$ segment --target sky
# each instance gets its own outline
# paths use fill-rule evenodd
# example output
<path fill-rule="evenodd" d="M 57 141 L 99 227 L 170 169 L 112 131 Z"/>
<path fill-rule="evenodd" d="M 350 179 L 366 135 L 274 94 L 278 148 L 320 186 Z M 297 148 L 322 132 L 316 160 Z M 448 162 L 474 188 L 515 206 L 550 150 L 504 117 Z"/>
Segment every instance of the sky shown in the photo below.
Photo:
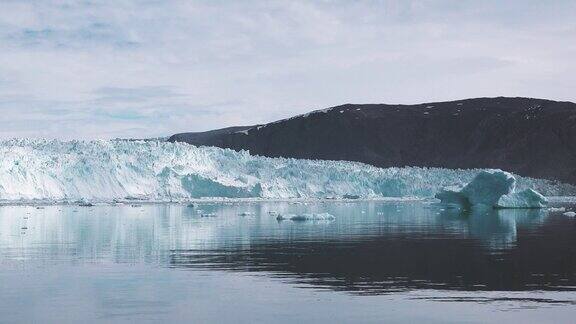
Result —
<path fill-rule="evenodd" d="M 483 1 L 452 0 L 280 1 L 103 0 L 99 1 L 0 0 L 0 138 L 33 137 L 71 139 L 159 137 L 187 131 L 200 131 L 236 125 L 249 125 L 268 122 L 315 110 L 346 103 L 416 103 L 491 96 L 523 96 L 576 102 L 576 1 L 533 0 Z"/>

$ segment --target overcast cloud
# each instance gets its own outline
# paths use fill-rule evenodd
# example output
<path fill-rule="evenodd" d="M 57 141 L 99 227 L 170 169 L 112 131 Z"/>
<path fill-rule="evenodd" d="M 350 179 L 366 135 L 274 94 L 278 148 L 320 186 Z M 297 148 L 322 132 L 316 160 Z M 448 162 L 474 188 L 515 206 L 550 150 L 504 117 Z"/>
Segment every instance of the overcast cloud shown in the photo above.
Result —
<path fill-rule="evenodd" d="M 524 96 L 576 101 L 576 1 L 465 1 L 461 0 L 433 1 L 172 1 L 165 0 L 54 1 L 0 0 L 0 137 L 108 138 L 165 136 L 176 132 L 205 130 L 227 126 L 263 123 L 313 110 L 345 103 L 413 103 L 487 96 Z"/>

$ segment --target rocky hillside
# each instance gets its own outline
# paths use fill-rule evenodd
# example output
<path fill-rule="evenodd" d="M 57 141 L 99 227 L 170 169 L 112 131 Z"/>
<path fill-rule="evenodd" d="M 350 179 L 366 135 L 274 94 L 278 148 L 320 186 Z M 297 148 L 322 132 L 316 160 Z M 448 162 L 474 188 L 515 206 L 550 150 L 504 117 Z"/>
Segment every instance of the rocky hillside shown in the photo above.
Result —
<path fill-rule="evenodd" d="M 400 166 L 421 166 L 455 168 L 499 168 L 525 176 L 558 180 L 576 184 L 576 103 L 527 98 L 499 98 L 482 98 L 412 105 L 364 104 L 346 104 L 263 125 L 230 128 L 198 133 L 185 133 L 173 135 L 169 140 L 239 150 L 243 149 L 262 156 L 358 161 L 381 167 Z"/>

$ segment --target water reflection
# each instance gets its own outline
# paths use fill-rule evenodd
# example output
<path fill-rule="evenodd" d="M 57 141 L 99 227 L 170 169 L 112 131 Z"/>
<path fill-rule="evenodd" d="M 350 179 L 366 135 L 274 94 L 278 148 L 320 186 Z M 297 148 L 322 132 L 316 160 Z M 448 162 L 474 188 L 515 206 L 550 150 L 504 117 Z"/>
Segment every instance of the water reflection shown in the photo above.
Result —
<path fill-rule="evenodd" d="M 498 210 L 490 209 L 476 209 L 470 210 L 448 209 L 442 208 L 439 221 L 446 221 L 446 223 L 457 224 L 461 225 L 461 230 L 471 237 L 475 238 L 483 242 L 484 248 L 494 251 L 511 248 L 515 246 L 517 239 L 517 230 L 519 227 L 524 228 L 536 228 L 544 222 L 547 211 L 543 209 L 502 209 Z"/>
<path fill-rule="evenodd" d="M 52 206 L 41 209 L 30 207 L 5 206 L 0 208 L 0 267 L 14 267 L 37 263 L 74 263 L 107 262 L 137 264 L 142 263 L 174 268 L 254 272 L 281 278 L 292 284 L 364 294 L 378 294 L 419 289 L 472 290 L 572 290 L 576 285 L 576 220 L 542 210 L 490 210 L 465 213 L 422 202 L 361 202 L 347 203 L 339 202 L 303 204 L 267 202 L 255 203 L 202 204 L 191 208 L 179 205 L 165 205 L 74 207 Z M 276 220 L 275 213 L 305 213 L 329 212 L 337 218 L 333 221 L 297 222 Z M 201 217 L 208 213 L 214 213 L 216 217 Z"/>

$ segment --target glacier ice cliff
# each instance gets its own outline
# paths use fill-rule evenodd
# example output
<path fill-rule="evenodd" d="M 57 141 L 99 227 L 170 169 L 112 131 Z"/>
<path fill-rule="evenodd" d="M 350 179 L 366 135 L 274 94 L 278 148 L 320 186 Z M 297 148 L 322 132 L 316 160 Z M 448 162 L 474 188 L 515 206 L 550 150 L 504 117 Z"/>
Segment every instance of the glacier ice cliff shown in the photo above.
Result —
<path fill-rule="evenodd" d="M 531 188 L 528 188 L 520 191 L 516 191 L 516 178 L 510 173 L 499 170 L 482 170 L 470 182 L 463 187 L 454 187 L 444 188 L 434 196 L 442 201 L 442 203 L 449 204 L 454 204 L 464 208 L 479 206 L 499 208 L 541 208 L 546 207 L 548 201 L 543 195 Z"/>
<path fill-rule="evenodd" d="M 395 197 L 431 197 L 442 188 L 451 185 L 462 186 L 471 181 L 480 170 L 459 170 L 409 167 L 401 168 L 379 168 L 355 162 L 345 162 L 262 157 L 251 155 L 246 151 L 236 151 L 211 147 L 198 147 L 182 143 L 119 140 L 75 141 L 14 139 L 0 141 L 0 200 L 5 202 L 34 200 L 73 201 L 81 199 L 93 201 L 107 201 L 130 198 L 157 201 L 168 201 L 212 197 L 245 198 L 314 198 L 354 196 L 366 198 Z M 520 189 L 534 188 L 546 195 L 569 195 L 576 192 L 574 186 L 549 181 L 517 177 L 516 185 Z M 470 188 L 471 192 L 484 189 Z"/>

